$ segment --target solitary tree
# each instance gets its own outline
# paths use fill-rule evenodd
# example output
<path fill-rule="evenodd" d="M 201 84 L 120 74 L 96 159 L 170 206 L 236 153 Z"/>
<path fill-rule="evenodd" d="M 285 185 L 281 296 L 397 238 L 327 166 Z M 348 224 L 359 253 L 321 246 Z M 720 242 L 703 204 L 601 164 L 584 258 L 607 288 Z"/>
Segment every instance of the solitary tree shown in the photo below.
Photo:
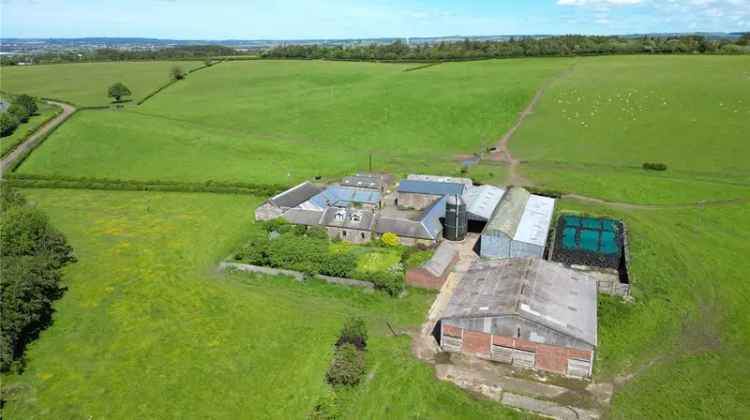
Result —
<path fill-rule="evenodd" d="M 181 80 L 185 78 L 186 74 L 182 68 L 182 67 L 176 65 L 171 68 L 170 73 L 172 79 L 177 80 Z"/>
<path fill-rule="evenodd" d="M 29 116 L 36 114 L 38 110 L 38 107 L 35 99 L 29 95 L 23 94 L 15 97 L 14 103 L 24 108 Z"/>
<path fill-rule="evenodd" d="M 131 96 L 131 92 L 122 82 L 117 82 L 111 86 L 108 90 L 108 97 L 114 98 L 116 102 L 120 102 L 121 98 L 127 96 Z"/>

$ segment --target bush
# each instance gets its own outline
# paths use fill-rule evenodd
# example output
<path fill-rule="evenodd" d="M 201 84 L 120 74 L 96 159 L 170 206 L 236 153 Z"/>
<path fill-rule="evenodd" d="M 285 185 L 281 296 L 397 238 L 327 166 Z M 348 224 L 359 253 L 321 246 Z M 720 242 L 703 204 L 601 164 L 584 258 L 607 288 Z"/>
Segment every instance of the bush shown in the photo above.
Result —
<path fill-rule="evenodd" d="M 667 165 L 663 163 L 648 162 L 644 163 L 643 163 L 642 167 L 644 170 L 661 171 L 666 171 L 667 169 Z"/>
<path fill-rule="evenodd" d="M 337 254 L 333 254 L 327 253 L 320 262 L 320 274 L 336 277 L 351 277 L 357 268 L 357 257 L 354 255 L 349 253 Z"/>
<path fill-rule="evenodd" d="M 185 78 L 186 74 L 184 70 L 183 70 L 181 66 L 176 65 L 172 67 L 170 71 L 170 75 L 173 80 L 181 80 Z"/>
<path fill-rule="evenodd" d="M 328 233 L 326 229 L 320 226 L 312 226 L 307 229 L 307 231 L 306 235 L 311 238 L 314 239 L 326 240 L 329 238 Z"/>
<path fill-rule="evenodd" d="M 333 420 L 341 418 L 341 413 L 335 392 L 329 391 L 319 399 L 312 412 L 308 417 L 309 420 Z"/>
<path fill-rule="evenodd" d="M 353 278 L 366 281 L 372 282 L 377 288 L 385 291 L 392 296 L 396 296 L 404 290 L 404 276 L 403 272 L 368 272 L 358 271 L 354 273 Z"/>
<path fill-rule="evenodd" d="M 5 137 L 10 135 L 14 132 L 17 127 L 19 123 L 18 118 L 14 115 L 8 112 L 2 112 L 0 115 L 0 137 Z"/>
<path fill-rule="evenodd" d="M 368 336 L 366 324 L 362 318 L 356 317 L 352 317 L 347 319 L 341 332 L 340 337 L 336 344 L 337 348 L 343 345 L 348 344 L 354 345 L 359 350 L 363 350 L 366 348 Z"/>
<path fill-rule="evenodd" d="M 13 104 L 8 108 L 7 112 L 12 115 L 15 116 L 17 120 L 21 123 L 27 123 L 31 115 L 26 108 L 18 104 Z"/>
<path fill-rule="evenodd" d="M 35 99 L 29 95 L 23 94 L 16 97 L 13 103 L 23 108 L 28 116 L 32 116 L 38 112 L 38 107 Z"/>
<path fill-rule="evenodd" d="M 360 382 L 366 371 L 364 356 L 356 347 L 350 344 L 345 344 L 336 349 L 332 363 L 326 375 L 328 383 L 335 386 L 352 386 L 356 385 Z"/>
<path fill-rule="evenodd" d="M 395 233 L 389 232 L 387 232 L 382 235 L 380 239 L 383 244 L 390 247 L 395 247 L 399 245 L 400 245 L 400 241 L 398 237 Z"/>

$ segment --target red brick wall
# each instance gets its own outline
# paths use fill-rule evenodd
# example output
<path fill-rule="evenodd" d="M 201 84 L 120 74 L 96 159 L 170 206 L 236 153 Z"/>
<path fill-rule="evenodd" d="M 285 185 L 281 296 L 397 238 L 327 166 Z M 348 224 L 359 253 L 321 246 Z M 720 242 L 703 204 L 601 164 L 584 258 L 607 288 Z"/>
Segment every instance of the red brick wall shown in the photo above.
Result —
<path fill-rule="evenodd" d="M 490 355 L 491 336 L 480 332 L 464 330 L 463 335 L 463 346 L 462 351 L 470 353 Z"/>
<path fill-rule="evenodd" d="M 420 268 L 410 270 L 406 273 L 405 280 L 406 284 L 410 286 L 428 289 L 434 289 L 439 290 L 447 279 L 447 274 L 442 277 L 435 277 L 425 270 Z"/>
<path fill-rule="evenodd" d="M 533 351 L 536 355 L 535 368 L 565 375 L 567 371 L 568 359 L 573 358 L 592 361 L 592 351 L 582 350 L 545 344 L 537 343 L 506 336 L 493 336 L 480 332 L 463 330 L 463 346 L 462 351 L 475 354 L 481 357 L 490 357 L 492 344 L 528 351 Z M 454 327 L 449 325 L 443 325 L 443 334 L 461 338 L 461 328 Z"/>

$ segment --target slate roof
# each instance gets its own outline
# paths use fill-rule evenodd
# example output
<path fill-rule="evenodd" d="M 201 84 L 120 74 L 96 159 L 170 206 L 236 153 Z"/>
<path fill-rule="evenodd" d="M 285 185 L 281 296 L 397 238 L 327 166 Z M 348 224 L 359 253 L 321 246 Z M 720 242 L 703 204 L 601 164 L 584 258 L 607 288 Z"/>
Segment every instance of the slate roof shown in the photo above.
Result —
<path fill-rule="evenodd" d="M 328 207 L 319 222 L 324 226 L 337 227 L 356 230 L 371 231 L 375 221 L 375 216 L 372 210 L 366 209 L 357 209 Z"/>
<path fill-rule="evenodd" d="M 569 269 L 563 265 L 536 258 L 516 258 L 491 261 L 481 260 L 473 264 L 458 284 L 443 313 L 443 319 L 460 318 L 478 318 L 516 315 L 587 343 L 593 346 L 597 346 L 597 283 L 585 273 Z"/>
<path fill-rule="evenodd" d="M 293 208 L 286 211 L 282 216 L 289 223 L 309 226 L 313 226 L 318 225 L 323 215 L 322 211 L 302 209 L 300 208 Z"/>
<path fill-rule="evenodd" d="M 321 188 L 318 187 L 311 183 L 306 181 L 296 186 L 273 197 L 269 201 L 274 205 L 281 208 L 293 208 L 305 202 L 321 192 Z"/>
<path fill-rule="evenodd" d="M 379 217 L 375 226 L 375 231 L 380 234 L 391 232 L 403 237 L 431 240 L 435 240 L 439 238 L 442 233 L 443 228 L 439 218 L 445 217 L 445 210 L 446 196 L 438 200 L 431 206 L 423 212 L 417 220 L 413 220 L 405 218 L 389 217 Z"/>
<path fill-rule="evenodd" d="M 463 195 L 466 185 L 461 183 L 442 182 L 415 180 L 410 180 L 403 180 L 399 183 L 398 192 L 401 193 L 415 193 L 442 196 L 447 195 Z"/>

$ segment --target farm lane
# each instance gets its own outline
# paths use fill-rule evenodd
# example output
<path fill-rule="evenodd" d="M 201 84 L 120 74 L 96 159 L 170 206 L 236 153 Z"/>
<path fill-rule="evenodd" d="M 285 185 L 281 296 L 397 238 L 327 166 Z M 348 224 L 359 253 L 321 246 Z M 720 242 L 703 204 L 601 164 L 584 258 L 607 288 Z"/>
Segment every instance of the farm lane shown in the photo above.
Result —
<path fill-rule="evenodd" d="M 7 168 L 11 167 L 29 151 L 33 149 L 48 133 L 68 119 L 77 109 L 71 105 L 64 103 L 52 101 L 47 101 L 48 104 L 59 106 L 63 109 L 62 113 L 41 126 L 26 140 L 20 144 L 0 162 L 0 174 L 4 174 Z"/>

